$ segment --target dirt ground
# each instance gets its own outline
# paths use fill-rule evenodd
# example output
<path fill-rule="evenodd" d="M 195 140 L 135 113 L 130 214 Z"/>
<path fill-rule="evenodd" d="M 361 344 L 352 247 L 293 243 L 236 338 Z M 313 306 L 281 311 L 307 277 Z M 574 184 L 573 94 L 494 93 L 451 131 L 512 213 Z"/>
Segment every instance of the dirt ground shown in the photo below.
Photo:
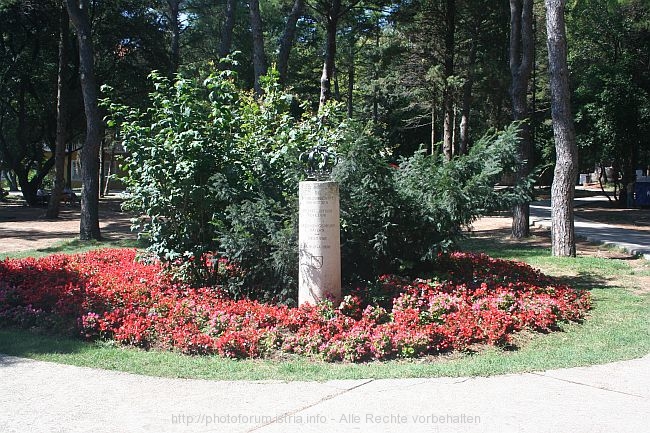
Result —
<path fill-rule="evenodd" d="M 547 248 L 551 248 L 551 237 L 550 228 L 534 226 L 530 228 L 531 237 L 524 240 L 515 240 L 511 238 L 511 229 L 512 217 L 484 217 L 475 222 L 472 226 L 470 231 L 473 236 L 484 238 L 496 238 L 501 244 L 516 243 L 520 244 L 523 242 L 530 245 L 534 245 Z M 578 256 L 588 256 L 617 259 L 629 259 L 635 257 L 625 252 L 620 251 L 580 239 L 576 240 L 576 251 Z"/>
<path fill-rule="evenodd" d="M 45 208 L 33 208 L 25 206 L 23 201 L 15 197 L 6 202 L 0 202 L 0 253 L 4 253 L 46 248 L 65 240 L 73 239 L 79 235 L 80 207 L 79 202 L 71 206 L 62 205 L 59 220 L 48 220 L 44 218 Z M 135 239 L 137 234 L 130 232 L 130 216 L 120 210 L 120 199 L 115 196 L 110 196 L 100 201 L 100 229 L 103 237 L 108 240 Z"/>
<path fill-rule="evenodd" d="M 79 218 L 80 204 L 62 206 L 59 220 L 44 220 L 45 208 L 32 208 L 25 206 L 20 198 L 14 196 L 7 202 L 0 202 L 0 253 L 46 248 L 61 241 L 77 237 L 79 232 Z M 602 206 L 596 207 L 584 207 L 576 208 L 576 215 L 582 218 L 640 230 L 650 230 L 650 209 L 630 209 L 624 210 Z M 130 215 L 121 211 L 119 196 L 109 196 L 100 200 L 100 227 L 103 237 L 108 240 L 135 239 L 137 235 L 130 231 Z M 471 229 L 474 236 L 498 238 L 500 242 L 516 242 L 509 238 L 511 223 L 511 217 L 485 217 L 475 222 Z M 582 255 L 623 259 L 631 256 L 588 242 L 579 240 L 577 244 L 578 255 Z M 531 230 L 533 236 L 525 242 L 542 246 L 550 246 L 550 230 L 533 226 Z"/>

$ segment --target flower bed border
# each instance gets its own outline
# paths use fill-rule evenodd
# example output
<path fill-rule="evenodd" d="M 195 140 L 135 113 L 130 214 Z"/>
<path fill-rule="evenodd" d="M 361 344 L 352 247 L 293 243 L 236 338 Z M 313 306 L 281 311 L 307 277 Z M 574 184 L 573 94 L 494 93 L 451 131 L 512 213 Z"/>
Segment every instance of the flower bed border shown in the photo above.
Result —
<path fill-rule="evenodd" d="M 192 288 L 169 280 L 159 264 L 135 261 L 137 251 L 132 249 L 105 249 L 74 255 L 55 255 L 42 258 L 8 259 L 0 262 L 0 324 L 29 328 L 38 327 L 57 332 L 80 334 L 86 339 L 107 338 L 128 345 L 169 349 L 191 354 L 216 354 L 232 358 L 258 358 L 284 352 L 320 357 L 328 361 L 364 361 L 423 356 L 454 350 L 465 350 L 475 344 L 508 345 L 514 333 L 525 329 L 542 332 L 554 331 L 560 322 L 583 320 L 591 306 L 590 293 L 572 289 L 522 263 L 493 259 L 483 254 L 457 253 L 438 257 L 436 277 L 412 280 L 390 275 L 381 276 L 376 284 L 349 291 L 340 306 L 327 302 L 295 308 L 279 305 L 270 305 L 251 300 L 230 300 L 217 288 Z"/>

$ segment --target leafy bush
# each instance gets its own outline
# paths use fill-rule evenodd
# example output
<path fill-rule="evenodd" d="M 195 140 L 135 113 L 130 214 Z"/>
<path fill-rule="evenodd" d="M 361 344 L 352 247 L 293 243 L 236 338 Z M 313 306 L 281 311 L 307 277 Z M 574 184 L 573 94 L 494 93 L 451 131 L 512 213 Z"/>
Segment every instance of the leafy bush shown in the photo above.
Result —
<path fill-rule="evenodd" d="M 513 188 L 494 189 L 503 173 L 514 171 L 520 162 L 516 159 L 517 125 L 513 124 L 504 131 L 486 135 L 473 146 L 468 155 L 459 156 L 446 163 L 441 157 L 427 155 L 421 151 L 410 157 L 401 159 L 398 165 L 389 163 L 388 151 L 380 140 L 367 133 L 355 133 L 354 138 L 343 142 L 339 148 L 342 160 L 334 172 L 334 178 L 341 183 L 342 237 L 343 262 L 348 268 L 346 273 L 367 279 L 383 273 L 417 272 L 419 267 L 427 267 L 439 252 L 451 250 L 461 235 L 460 227 L 470 224 L 482 215 L 498 209 L 506 209 L 516 201 L 526 199 L 530 181 L 525 181 Z"/>
<path fill-rule="evenodd" d="M 230 71 L 221 71 L 202 80 L 179 77 L 173 82 L 157 74 L 151 74 L 156 90 L 151 95 L 151 107 L 143 111 L 104 100 L 111 114 L 110 126 L 116 126 L 128 154 L 126 183 L 132 193 L 124 206 L 140 215 L 135 228 L 151 242 L 150 250 L 183 280 L 199 285 L 219 284 L 235 297 L 287 301 L 297 294 L 297 189 L 303 175 L 298 160 L 301 153 L 317 145 L 336 149 L 341 159 L 332 176 L 340 183 L 341 198 L 343 275 L 349 281 L 368 280 L 379 274 L 413 272 L 431 262 L 438 251 L 449 249 L 460 234 L 459 228 L 497 206 L 506 206 L 516 194 L 511 190 L 495 191 L 494 185 L 504 171 L 515 169 L 516 126 L 485 137 L 475 145 L 469 155 L 446 162 L 420 152 L 393 165 L 384 141 L 356 122 L 346 121 L 336 105 L 331 105 L 317 117 L 307 114 L 297 119 L 292 113 L 293 97 L 280 90 L 273 74 L 264 80 L 264 96 L 259 98 L 236 87 Z M 227 260 L 239 272 L 220 272 L 219 258 Z"/>
<path fill-rule="evenodd" d="M 349 278 L 369 279 L 377 275 L 398 270 L 399 261 L 407 261 L 410 238 L 407 233 L 413 228 L 422 227 L 423 222 L 415 219 L 417 212 L 417 203 L 407 201 L 399 191 L 396 181 L 397 165 L 390 165 L 384 142 L 356 125 L 357 131 L 338 148 L 341 160 L 333 172 L 333 179 L 340 183 L 341 222 L 341 239 L 343 275 Z"/>
<path fill-rule="evenodd" d="M 301 174 L 298 155 L 316 144 L 335 145 L 344 127 L 340 122 L 325 125 L 316 117 L 297 118 L 292 115 L 293 97 L 280 91 L 274 76 L 267 77 L 264 83 L 264 96 L 259 99 L 237 87 L 230 70 L 208 75 L 204 80 L 179 77 L 173 82 L 156 73 L 151 74 L 156 90 L 150 95 L 151 106 L 144 111 L 103 100 L 110 113 L 109 125 L 117 127 L 118 135 L 129 155 L 125 167 L 128 174 L 124 181 L 131 192 L 124 207 L 143 216 L 134 221 L 134 228 L 150 242 L 150 250 L 164 262 L 170 263 L 182 279 L 200 285 L 210 282 L 225 284 L 233 295 L 258 297 L 287 296 L 287 291 L 296 287 L 297 259 L 295 226 L 298 184 Z M 217 262 L 204 259 L 215 254 L 236 262 L 243 272 L 226 275 L 205 269 Z"/>
<path fill-rule="evenodd" d="M 297 285 L 298 265 L 297 229 L 298 219 L 297 200 L 286 200 L 283 204 L 267 197 L 262 196 L 253 201 L 247 201 L 229 206 L 226 215 L 228 225 L 218 231 L 217 237 L 222 253 L 230 260 L 236 263 L 241 270 L 239 274 L 233 275 L 224 283 L 228 292 L 236 297 L 260 298 L 268 300 L 274 297 L 276 301 L 285 301 L 295 298 Z"/>

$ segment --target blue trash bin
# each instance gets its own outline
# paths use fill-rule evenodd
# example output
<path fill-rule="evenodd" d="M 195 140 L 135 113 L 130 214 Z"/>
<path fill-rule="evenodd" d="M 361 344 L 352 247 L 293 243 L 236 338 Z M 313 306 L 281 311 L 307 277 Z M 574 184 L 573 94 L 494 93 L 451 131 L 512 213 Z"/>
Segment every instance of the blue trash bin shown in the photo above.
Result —
<path fill-rule="evenodd" d="M 650 206 L 650 182 L 635 182 L 635 197 L 634 201 L 636 206 Z"/>

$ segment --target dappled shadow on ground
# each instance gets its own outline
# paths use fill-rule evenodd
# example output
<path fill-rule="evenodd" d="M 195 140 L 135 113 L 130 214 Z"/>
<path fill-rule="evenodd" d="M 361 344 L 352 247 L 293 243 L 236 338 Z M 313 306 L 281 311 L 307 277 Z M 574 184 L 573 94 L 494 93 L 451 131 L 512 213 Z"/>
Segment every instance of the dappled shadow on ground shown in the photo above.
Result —
<path fill-rule="evenodd" d="M 42 225 L 36 226 L 8 227 L 4 226 L 0 226 L 0 238 L 5 238 L 14 237 L 29 240 L 35 240 L 47 238 L 55 238 L 66 239 L 79 234 L 75 232 L 72 232 L 66 227 L 58 229 L 56 222 L 51 222 L 44 227 Z M 110 222 L 106 224 L 102 224 L 102 237 L 107 238 L 116 238 L 133 237 L 123 235 L 131 234 L 130 227 L 130 222 L 127 220 Z"/>
<path fill-rule="evenodd" d="M 0 203 L 0 253 L 7 253 L 34 249 L 41 250 L 53 247 L 62 241 L 77 238 L 79 234 L 80 214 L 80 208 L 78 204 L 71 207 L 67 206 L 62 206 L 59 218 L 55 220 L 44 219 L 45 208 L 23 206 L 17 199 L 7 203 Z M 131 216 L 127 213 L 120 211 L 121 201 L 116 197 L 100 199 L 100 228 L 102 236 L 106 241 L 136 240 L 137 235 L 131 231 Z"/>
<path fill-rule="evenodd" d="M 31 207 L 26 205 L 24 201 L 13 200 L 9 202 L 0 202 L 0 223 L 21 222 L 51 222 L 77 220 L 78 221 L 80 217 L 80 205 L 77 203 L 71 206 L 67 205 L 61 205 L 58 219 L 45 219 L 46 207 L 41 206 Z M 128 218 L 128 214 L 121 211 L 121 200 L 114 198 L 104 198 L 100 200 L 100 208 L 99 213 L 100 219 L 103 217 L 118 216 L 122 215 Z"/>
<path fill-rule="evenodd" d="M 76 339 L 50 334 L 46 334 L 33 331 L 29 331 L 12 328 L 0 328 L 0 368 L 18 363 L 29 362 L 29 360 L 21 359 L 43 354 L 72 354 L 81 352 L 87 349 L 89 344 L 80 339 Z"/>
<path fill-rule="evenodd" d="M 602 207 L 582 207 L 576 208 L 575 213 L 577 217 L 595 222 L 614 225 L 625 228 L 644 231 L 645 232 L 650 231 L 650 209 L 623 209 L 612 206 L 604 206 Z"/>
<path fill-rule="evenodd" d="M 611 282 L 607 279 L 593 273 L 579 272 L 574 276 L 568 276 L 556 277 L 557 280 L 563 284 L 578 289 L 585 290 L 612 288 Z"/>
<path fill-rule="evenodd" d="M 510 228 L 504 228 L 486 229 L 469 232 L 465 243 L 471 246 L 473 245 L 473 240 L 481 240 L 490 242 L 483 242 L 489 249 L 492 254 L 501 255 L 510 255 L 515 253 L 523 257 L 539 255 L 534 249 L 541 249 L 548 250 L 550 255 L 551 245 L 551 234 L 549 228 L 541 227 L 531 227 L 530 232 L 530 237 L 522 239 L 515 239 L 511 237 L 511 232 Z M 636 256 L 630 254 L 607 246 L 587 241 L 583 239 L 576 239 L 576 246 L 577 256 L 582 257 L 594 257 L 611 259 L 616 260 L 635 260 Z"/>
<path fill-rule="evenodd" d="M 597 258 L 623 262 L 630 266 L 630 270 L 608 274 L 597 269 L 584 269 L 585 265 L 565 268 L 561 271 L 564 275 L 558 277 L 559 282 L 574 288 L 587 290 L 596 289 L 607 289 L 613 287 L 625 287 L 633 291 L 645 290 L 641 288 L 649 281 L 650 277 L 644 275 L 648 270 L 648 263 L 644 260 L 623 251 L 579 239 L 576 243 L 577 258 Z M 530 259 L 534 261 L 542 255 L 551 256 L 551 246 L 550 229 L 541 227 L 531 227 L 531 237 L 523 239 L 513 239 L 510 235 L 510 228 L 503 227 L 503 222 L 497 221 L 493 228 L 483 226 L 481 230 L 477 230 L 469 233 L 466 239 L 461 242 L 461 250 L 484 252 L 489 255 L 498 258 L 509 258 L 516 257 L 524 261 Z M 544 273 L 553 274 L 553 269 L 548 269 Z M 552 261 L 548 266 L 555 268 Z"/>
<path fill-rule="evenodd" d="M 587 186 L 580 186 L 576 187 L 575 192 L 575 198 L 597 197 L 601 197 L 605 195 L 598 184 L 591 184 Z M 535 200 L 549 200 L 551 195 L 551 186 L 545 186 L 543 187 L 536 187 L 534 191 L 534 196 Z"/>

